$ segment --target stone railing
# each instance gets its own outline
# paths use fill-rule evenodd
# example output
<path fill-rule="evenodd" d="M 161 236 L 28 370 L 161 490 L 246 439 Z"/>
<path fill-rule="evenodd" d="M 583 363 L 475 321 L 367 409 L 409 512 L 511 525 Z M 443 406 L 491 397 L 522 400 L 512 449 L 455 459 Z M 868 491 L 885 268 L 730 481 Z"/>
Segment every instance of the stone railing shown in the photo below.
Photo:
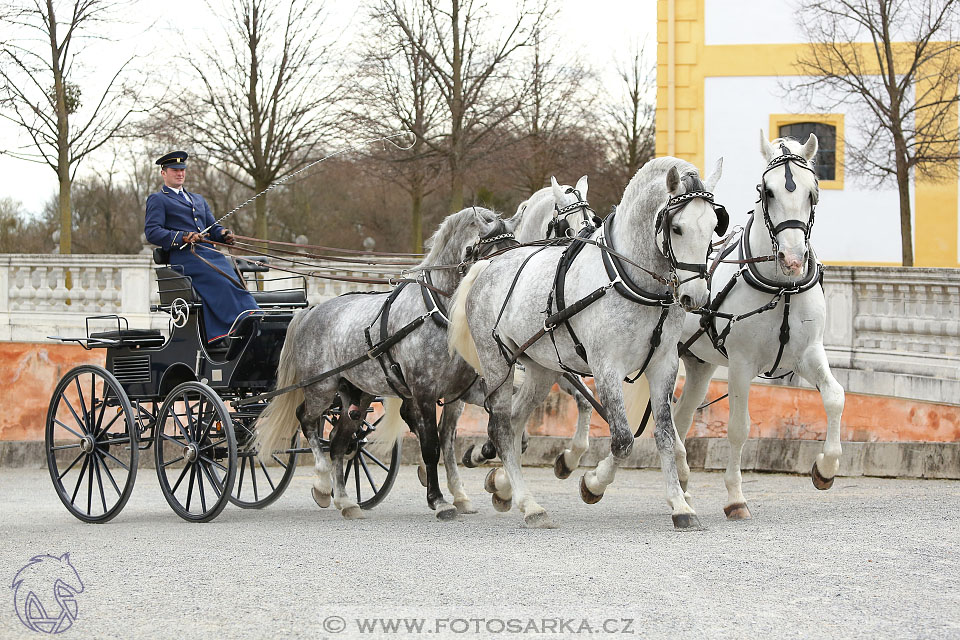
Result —
<path fill-rule="evenodd" d="M 828 316 L 825 340 L 830 362 L 839 381 L 850 392 L 884 395 L 960 405 L 960 269 L 941 269 L 831 266 L 827 268 L 824 282 Z M 12 255 L 0 255 L 0 339 L 27 342 L 44 341 L 51 335 L 82 335 L 86 316 L 114 314 L 125 317 L 133 328 L 166 328 L 167 316 L 148 311 L 157 300 L 154 266 L 149 255 Z M 308 299 L 313 303 L 356 289 L 387 289 L 381 286 L 307 278 Z M 373 272 L 345 263 L 315 263 L 331 275 L 388 277 L 397 275 L 402 267 L 385 265 Z M 282 288 L 289 283 L 268 281 L 266 288 Z M 787 380 L 775 384 L 801 384 L 799 380 Z"/>

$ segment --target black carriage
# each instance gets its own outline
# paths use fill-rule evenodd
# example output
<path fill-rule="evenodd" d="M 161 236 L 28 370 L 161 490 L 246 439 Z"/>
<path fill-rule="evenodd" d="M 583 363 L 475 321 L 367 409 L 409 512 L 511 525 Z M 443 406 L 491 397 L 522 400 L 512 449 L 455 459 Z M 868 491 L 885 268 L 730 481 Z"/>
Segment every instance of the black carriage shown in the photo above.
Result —
<path fill-rule="evenodd" d="M 206 345 L 202 303 L 189 278 L 169 262 L 165 251 L 154 251 L 160 302 L 150 311 L 169 314 L 168 336 L 154 329 L 130 329 L 126 319 L 117 315 L 88 317 L 85 337 L 55 339 L 79 343 L 86 349 L 106 349 L 106 366 L 81 365 L 68 372 L 54 389 L 47 415 L 45 435 L 48 469 L 61 501 L 77 518 L 89 522 L 106 522 L 118 514 L 129 500 L 141 461 L 140 452 L 153 448 L 153 461 L 165 499 L 179 516 L 189 521 L 210 521 L 230 502 L 242 508 L 261 508 L 277 500 L 292 480 L 298 454 L 307 452 L 296 435 L 287 450 L 262 457 L 253 447 L 254 423 L 267 404 L 254 398 L 274 388 L 277 365 L 288 326 L 295 312 L 307 306 L 306 286 L 303 277 L 270 277 L 265 263 L 237 259 L 237 268 L 263 313 L 248 319 L 232 336 L 214 348 Z M 377 505 L 392 487 L 399 465 L 399 442 L 386 460 L 366 451 L 367 437 L 376 427 L 373 409 L 356 433 L 345 475 L 353 474 L 358 504 L 365 509 Z M 333 406 L 324 421 L 325 428 L 331 428 L 340 407 Z M 230 407 L 237 400 L 248 400 L 240 407 Z"/>

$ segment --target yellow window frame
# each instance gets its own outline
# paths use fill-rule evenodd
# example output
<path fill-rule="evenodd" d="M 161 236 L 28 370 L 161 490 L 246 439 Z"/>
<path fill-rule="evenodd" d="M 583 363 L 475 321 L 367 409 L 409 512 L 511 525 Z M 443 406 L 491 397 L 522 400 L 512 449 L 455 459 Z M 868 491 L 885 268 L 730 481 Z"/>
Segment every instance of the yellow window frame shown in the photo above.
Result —
<path fill-rule="evenodd" d="M 844 186 L 844 114 L 811 114 L 771 114 L 769 121 L 769 130 L 771 137 L 777 137 L 781 126 L 810 122 L 831 125 L 836 129 L 835 169 L 835 180 L 819 180 L 820 189 L 827 189 L 842 190 Z"/>

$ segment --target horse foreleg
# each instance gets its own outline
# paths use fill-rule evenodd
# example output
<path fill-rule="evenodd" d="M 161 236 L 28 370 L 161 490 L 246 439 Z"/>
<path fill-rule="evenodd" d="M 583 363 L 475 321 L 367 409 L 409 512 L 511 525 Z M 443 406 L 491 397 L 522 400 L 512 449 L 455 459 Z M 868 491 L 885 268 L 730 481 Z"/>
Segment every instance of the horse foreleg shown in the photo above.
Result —
<path fill-rule="evenodd" d="M 460 514 L 472 514 L 477 513 L 465 491 L 459 472 L 455 451 L 456 429 L 458 420 L 464 408 L 464 404 L 461 400 L 447 404 L 443 407 L 440 425 L 440 436 L 441 446 L 447 480 L 447 486 L 454 498 L 454 505 Z"/>
<path fill-rule="evenodd" d="M 561 379 L 559 385 L 561 389 L 572 396 L 576 402 L 578 410 L 578 416 L 575 435 L 569 442 L 568 448 L 559 454 L 554 463 L 554 472 L 557 477 L 563 479 L 568 478 L 579 465 L 582 457 L 589 447 L 589 434 L 590 422 L 593 412 L 593 406 L 583 394 L 565 379 Z"/>
<path fill-rule="evenodd" d="M 610 454 L 600 461 L 596 468 L 585 473 L 580 482 L 580 493 L 583 501 L 590 504 L 598 502 L 603 496 L 606 489 L 614 480 L 617 469 L 630 454 L 634 443 L 633 433 L 628 422 L 623 394 L 622 376 L 614 373 L 597 371 L 594 378 L 598 396 L 606 412 L 611 435 L 610 446 Z"/>
<path fill-rule="evenodd" d="M 729 446 L 729 456 L 724 478 L 728 494 L 728 499 L 724 511 L 728 519 L 733 520 L 750 519 L 751 515 L 742 492 L 742 481 L 741 466 L 742 450 L 749 434 L 750 420 L 748 403 L 750 384 L 755 372 L 749 369 L 745 363 L 731 360 L 728 371 L 729 415 L 727 434 Z"/>
<path fill-rule="evenodd" d="M 822 452 L 816 459 L 811 470 L 812 482 L 817 489 L 824 490 L 831 488 L 838 470 L 841 454 L 840 423 L 845 400 L 844 390 L 831 373 L 822 344 L 808 346 L 799 362 L 798 373 L 819 390 L 827 417 L 827 431 Z"/>
<path fill-rule="evenodd" d="M 705 398 L 713 374 L 716 369 L 716 365 L 700 361 L 692 356 L 688 355 L 683 358 L 685 373 L 685 382 L 679 401 L 673 408 L 673 417 L 679 443 L 684 443 L 692 423 L 694 414 Z M 689 501 L 688 486 L 690 471 L 687 459 L 685 445 L 676 449 L 679 482 L 686 497 Z"/>

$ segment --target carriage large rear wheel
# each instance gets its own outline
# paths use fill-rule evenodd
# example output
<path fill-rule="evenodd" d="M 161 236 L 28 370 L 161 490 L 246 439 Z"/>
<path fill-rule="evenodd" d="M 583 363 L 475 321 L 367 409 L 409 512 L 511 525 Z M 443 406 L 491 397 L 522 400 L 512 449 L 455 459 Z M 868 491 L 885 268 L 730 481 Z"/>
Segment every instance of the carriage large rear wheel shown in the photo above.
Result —
<path fill-rule="evenodd" d="M 207 522 L 219 515 L 226 505 L 234 486 L 237 466 L 237 447 L 231 416 L 221 398 L 209 387 L 203 383 L 191 381 L 174 387 L 159 410 L 155 430 L 155 449 L 156 467 L 162 492 L 173 510 L 185 520 L 193 522 Z"/>
<path fill-rule="evenodd" d="M 299 442 L 299 432 L 291 439 L 289 450 L 275 452 L 268 456 L 263 456 L 253 447 L 254 435 L 254 425 L 258 414 L 234 414 L 233 421 L 238 443 L 238 469 L 236 482 L 229 499 L 231 503 L 245 509 L 257 509 L 265 507 L 277 500 L 290 484 L 296 469 L 296 452 Z"/>
<path fill-rule="evenodd" d="M 68 510 L 80 520 L 93 523 L 107 522 L 118 514 L 129 500 L 135 482 L 139 455 L 136 424 L 131 404 L 119 382 L 110 372 L 96 365 L 81 365 L 69 371 L 60 381 L 53 393 L 46 418 L 45 442 L 48 470 L 59 497 Z"/>

